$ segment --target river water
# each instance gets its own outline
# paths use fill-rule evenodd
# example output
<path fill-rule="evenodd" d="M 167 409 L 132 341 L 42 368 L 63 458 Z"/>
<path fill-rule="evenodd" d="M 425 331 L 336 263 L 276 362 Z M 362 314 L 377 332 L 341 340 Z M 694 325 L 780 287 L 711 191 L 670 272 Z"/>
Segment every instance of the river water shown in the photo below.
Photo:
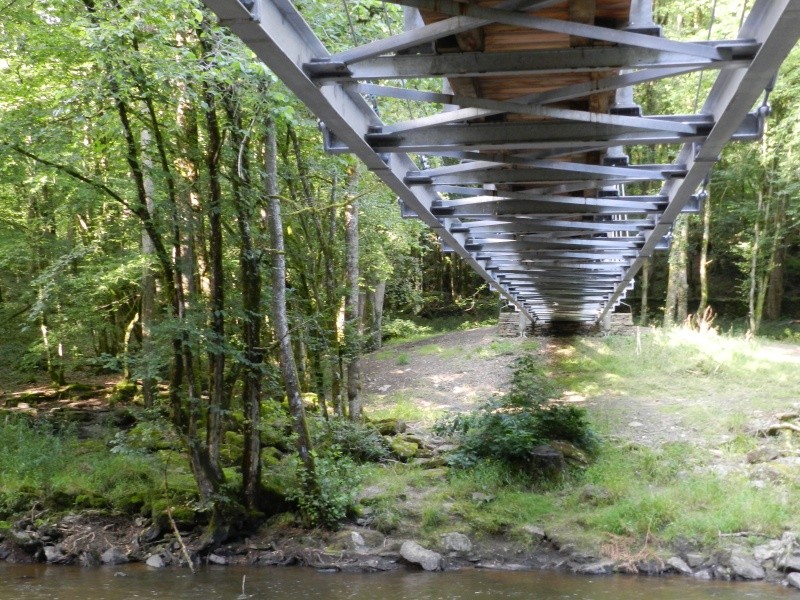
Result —
<path fill-rule="evenodd" d="M 294 568 L 206 568 L 193 575 L 184 569 L 151 570 L 141 564 L 122 567 L 84 569 L 77 567 L 0 564 L 0 600 L 122 600 L 156 598 L 167 600 L 243 600 L 247 598 L 271 600 L 491 600 L 500 599 L 592 600 L 771 600 L 800 597 L 797 592 L 766 583 L 734 583 L 699 581 L 678 577 L 649 578 L 624 576 L 589 577 L 549 572 L 510 572 L 474 570 L 433 574 L 417 572 L 368 574 L 320 573 L 310 569 Z"/>

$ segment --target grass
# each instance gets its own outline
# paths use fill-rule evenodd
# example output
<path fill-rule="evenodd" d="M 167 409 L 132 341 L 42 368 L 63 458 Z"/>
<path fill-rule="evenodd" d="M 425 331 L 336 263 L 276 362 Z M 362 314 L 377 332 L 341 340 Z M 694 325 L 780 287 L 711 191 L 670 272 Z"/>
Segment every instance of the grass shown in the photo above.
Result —
<path fill-rule="evenodd" d="M 32 423 L 20 417 L 0 423 L 0 447 L 4 448 L 0 456 L 0 519 L 31 509 L 35 502 L 54 513 L 87 508 L 107 510 L 127 514 L 150 514 L 164 501 L 164 461 L 157 455 L 111 452 L 103 440 L 80 440 L 68 429 L 56 429 L 48 423 Z M 183 458 L 178 456 L 170 460 L 169 475 L 170 496 L 177 502 L 192 502 L 196 500 L 196 486 Z"/>
<path fill-rule="evenodd" d="M 432 405 L 421 399 L 411 397 L 403 393 L 394 393 L 381 398 L 379 403 L 372 403 L 366 410 L 370 419 L 398 419 L 410 423 L 416 423 L 426 426 L 432 426 L 444 413 L 444 409 Z"/>
<path fill-rule="evenodd" d="M 800 503 L 799 469 L 788 464 L 768 463 L 775 475 L 758 482 L 744 456 L 765 443 L 749 433 L 753 417 L 785 410 L 797 401 L 797 363 L 776 361 L 764 343 L 723 335 L 703 335 L 680 329 L 643 336 L 641 353 L 637 353 L 635 339 L 622 337 L 584 338 L 561 347 L 551 369 L 554 377 L 567 389 L 594 402 L 591 414 L 594 425 L 604 438 L 594 463 L 555 484 L 533 486 L 498 464 L 482 462 L 470 469 L 450 471 L 449 475 L 427 480 L 414 469 L 392 473 L 392 480 L 373 505 L 382 507 L 378 521 L 434 543 L 442 533 L 457 530 L 480 536 L 501 536 L 511 542 L 529 540 L 524 525 L 541 525 L 551 536 L 593 552 L 604 552 L 615 557 L 670 556 L 676 546 L 690 545 L 710 552 L 728 539 L 719 534 L 750 532 L 759 536 L 778 537 L 786 530 L 800 528 L 800 517 L 795 509 Z M 691 426 L 686 441 L 633 443 L 620 428 L 633 419 L 628 409 L 637 402 L 646 402 L 654 419 L 661 415 Z M 416 400 L 397 397 L 390 414 L 419 422 L 425 413 Z M 498 340 L 473 352 L 475 358 L 490 358 L 520 348 L 518 341 Z M 795 455 L 800 445 L 790 433 L 772 442 Z M 624 399 L 621 405 L 603 401 L 610 398 Z M 429 344 L 423 352 L 435 352 L 436 344 Z M 537 347 L 525 341 L 527 351 Z"/>

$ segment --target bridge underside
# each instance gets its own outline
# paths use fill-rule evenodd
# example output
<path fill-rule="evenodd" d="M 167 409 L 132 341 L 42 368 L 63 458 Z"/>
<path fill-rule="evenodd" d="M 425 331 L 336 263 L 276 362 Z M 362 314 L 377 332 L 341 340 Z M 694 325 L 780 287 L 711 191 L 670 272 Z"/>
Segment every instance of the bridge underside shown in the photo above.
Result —
<path fill-rule="evenodd" d="M 460 255 L 501 294 L 536 321 L 596 321 L 623 299 L 642 263 L 667 242 L 674 221 L 681 212 L 697 212 L 703 203 L 703 183 L 727 141 L 758 139 L 768 110 L 761 102 L 778 69 L 800 36 L 800 0 L 756 0 L 736 39 L 717 41 L 687 42 L 665 39 L 651 17 L 650 0 L 390 0 L 405 7 L 406 30 L 335 53 L 329 52 L 290 0 L 204 0 L 207 6 L 264 61 L 321 120 L 328 151 L 354 153 L 397 194 L 405 215 L 418 217 L 437 232 L 444 247 Z M 703 71 L 706 85 L 694 115 L 645 115 L 634 101 L 634 86 Z M 383 98 L 399 99 L 408 105 L 403 117 L 385 123 L 375 110 Z M 674 156 L 670 163 L 644 163 L 633 156 Z M 645 150 L 667 145 L 667 153 Z"/>

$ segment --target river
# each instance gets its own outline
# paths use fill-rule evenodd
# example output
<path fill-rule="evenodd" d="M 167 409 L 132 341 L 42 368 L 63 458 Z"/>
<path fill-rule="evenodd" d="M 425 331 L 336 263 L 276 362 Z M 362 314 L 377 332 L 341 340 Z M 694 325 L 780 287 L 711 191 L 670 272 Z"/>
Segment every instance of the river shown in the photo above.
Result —
<path fill-rule="evenodd" d="M 0 564 L 0 600 L 123 600 L 157 598 L 167 600 L 243 600 L 242 583 L 247 598 L 291 600 L 474 600 L 487 599 L 608 600 L 773 600 L 799 597 L 797 591 L 784 589 L 774 584 L 759 583 L 699 581 L 681 577 L 660 577 L 654 578 L 623 576 L 589 577 L 550 572 L 510 572 L 475 570 L 442 573 L 402 572 L 375 574 L 320 573 L 310 569 L 296 568 L 204 568 L 194 576 L 184 569 L 153 570 L 141 565 L 85 569 L 78 567 Z"/>

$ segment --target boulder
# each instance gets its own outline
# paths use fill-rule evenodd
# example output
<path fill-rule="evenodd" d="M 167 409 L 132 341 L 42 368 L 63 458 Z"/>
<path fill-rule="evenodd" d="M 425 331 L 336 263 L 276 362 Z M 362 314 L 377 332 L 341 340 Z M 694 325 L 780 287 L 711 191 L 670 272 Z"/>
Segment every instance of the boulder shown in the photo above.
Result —
<path fill-rule="evenodd" d="M 164 558 L 161 554 L 153 554 L 146 559 L 145 564 L 149 567 L 158 569 L 166 567 L 167 563 Z"/>
<path fill-rule="evenodd" d="M 695 568 L 699 567 L 705 563 L 706 559 L 705 555 L 698 553 L 686 553 L 685 558 L 687 563 L 690 567 Z"/>
<path fill-rule="evenodd" d="M 613 494 L 608 490 L 599 486 L 593 485 L 586 485 L 582 488 L 579 499 L 582 503 L 589 504 L 593 506 L 599 506 L 609 504 L 613 501 Z"/>
<path fill-rule="evenodd" d="M 127 554 L 120 549 L 112 546 L 103 552 L 100 557 L 100 563 L 108 565 L 118 565 L 130 562 Z"/>
<path fill-rule="evenodd" d="M 443 569 L 443 559 L 440 554 L 425 548 L 413 541 L 405 541 L 400 548 L 400 554 L 403 559 L 410 563 L 417 564 L 427 571 L 439 571 Z"/>
<path fill-rule="evenodd" d="M 734 575 L 739 578 L 749 580 L 761 580 L 765 578 L 765 571 L 752 557 L 739 554 L 732 554 L 730 561 L 730 567 Z"/>
<path fill-rule="evenodd" d="M 406 431 L 407 427 L 406 423 L 400 419 L 389 418 L 371 421 L 371 424 L 376 427 L 381 434 L 385 436 L 391 436 L 403 433 Z"/>
<path fill-rule="evenodd" d="M 563 454 L 553 446 L 549 444 L 542 444 L 533 448 L 530 452 L 531 467 L 542 474 L 549 477 L 560 476 L 566 469 L 566 462 Z"/>
<path fill-rule="evenodd" d="M 534 541 L 539 542 L 543 540 L 547 537 L 546 533 L 544 529 L 538 526 L 527 524 L 521 527 L 521 529 L 524 533 L 530 536 Z"/>
<path fill-rule="evenodd" d="M 47 563 L 54 564 L 68 564 L 72 562 L 73 558 L 64 553 L 63 549 L 58 545 L 48 545 L 43 548 L 45 559 Z"/>
<path fill-rule="evenodd" d="M 407 461 L 415 457 L 419 448 L 419 444 L 404 439 L 400 436 L 391 438 L 390 445 L 391 450 L 395 456 L 402 461 Z"/>
<path fill-rule="evenodd" d="M 604 561 L 595 562 L 578 566 L 574 569 L 576 573 L 590 575 L 603 575 L 612 573 L 615 566 L 615 562 L 611 560 L 602 560 Z"/>
<path fill-rule="evenodd" d="M 780 569 L 785 571 L 800 572 L 800 556 L 790 554 L 788 555 L 780 556 L 777 561 L 776 566 Z"/>
<path fill-rule="evenodd" d="M 705 580 L 709 580 L 713 578 L 713 576 L 710 569 L 704 569 L 694 573 L 693 576 L 698 579 Z"/>
<path fill-rule="evenodd" d="M 442 535 L 441 538 L 442 545 L 448 552 L 463 553 L 469 553 L 472 549 L 472 543 L 466 535 L 454 532 Z"/>
<path fill-rule="evenodd" d="M 775 559 L 778 556 L 784 552 L 783 544 L 777 540 L 773 540 L 768 543 L 756 546 L 753 550 L 754 559 L 759 563 L 763 563 L 769 560 Z"/>
<path fill-rule="evenodd" d="M 667 565 L 677 572 L 686 575 L 692 575 L 693 572 L 691 568 L 682 558 L 675 556 L 670 558 L 666 562 Z"/>
<path fill-rule="evenodd" d="M 787 576 L 786 580 L 789 585 L 798 589 L 800 589 L 800 573 L 791 573 Z"/>
<path fill-rule="evenodd" d="M 209 554 L 207 559 L 209 564 L 212 564 L 221 566 L 225 566 L 229 564 L 229 560 L 227 557 L 223 556 L 213 553 Z"/>

